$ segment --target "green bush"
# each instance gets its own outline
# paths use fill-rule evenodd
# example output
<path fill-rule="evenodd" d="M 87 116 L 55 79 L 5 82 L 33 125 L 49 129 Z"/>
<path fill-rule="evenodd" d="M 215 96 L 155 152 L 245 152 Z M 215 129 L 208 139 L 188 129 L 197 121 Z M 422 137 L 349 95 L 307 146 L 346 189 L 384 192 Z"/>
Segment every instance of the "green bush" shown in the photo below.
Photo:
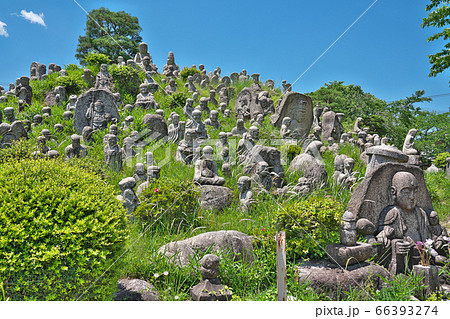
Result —
<path fill-rule="evenodd" d="M 169 109 L 182 108 L 185 106 L 186 102 L 187 99 L 191 97 L 185 92 L 179 91 L 181 92 L 174 92 L 171 96 L 170 102 Z"/>
<path fill-rule="evenodd" d="M 450 158 L 450 154 L 449 152 L 445 152 L 437 155 L 436 160 L 435 158 L 434 163 L 438 168 L 445 169 L 446 167 L 446 160 L 449 156 Z"/>
<path fill-rule="evenodd" d="M 320 258 L 326 255 L 324 249 L 327 244 L 336 243 L 339 241 L 339 231 L 340 219 L 344 211 L 344 207 L 340 202 L 328 197 L 323 198 L 319 197 L 310 197 L 308 199 L 288 204 L 276 214 L 276 222 L 280 230 L 285 230 L 287 238 L 287 249 L 288 253 L 294 254 L 296 259 L 301 258 Z"/>
<path fill-rule="evenodd" d="M 180 76 L 183 81 L 187 81 L 187 78 L 190 76 L 192 76 L 197 73 L 202 73 L 194 67 L 188 68 L 189 67 L 185 67 L 181 70 L 180 75 Z"/>
<path fill-rule="evenodd" d="M 109 67 L 109 71 L 111 76 L 112 76 L 115 88 L 123 97 L 131 95 L 135 98 L 139 92 L 139 88 L 141 81 L 139 75 L 139 71 L 129 66 L 118 67 L 115 65 Z"/>
<path fill-rule="evenodd" d="M 99 66 L 102 64 L 109 64 L 111 61 L 109 57 L 104 54 L 100 53 L 91 52 L 87 54 L 84 60 L 84 63 L 89 66 L 101 67 Z"/>
<path fill-rule="evenodd" d="M 288 146 L 287 153 L 288 161 L 291 162 L 295 157 L 301 153 L 302 149 L 301 147 L 297 145 L 292 144 Z"/>
<path fill-rule="evenodd" d="M 169 225 L 174 225 L 178 228 L 180 226 L 191 226 L 197 224 L 197 213 L 200 209 L 198 200 L 199 190 L 197 186 L 192 182 L 184 181 L 182 183 L 178 180 L 167 178 L 162 178 L 150 184 L 143 192 L 140 197 L 141 203 L 134 214 L 145 221 L 152 221 L 156 220 L 169 221 Z"/>
<path fill-rule="evenodd" d="M 101 179 L 71 163 L 41 160 L 13 160 L 2 164 L 0 171 L 0 184 L 2 188 L 0 194 L 0 280 L 3 284 L 6 296 L 12 300 L 75 300 L 98 279 L 120 252 L 127 235 L 125 212 L 121 204 L 114 196 L 114 188 L 104 183 Z M 104 284 L 104 276 L 96 284 L 88 290 L 83 299 L 106 299 L 111 293 Z"/>
<path fill-rule="evenodd" d="M 68 72 L 67 76 L 60 77 L 56 79 L 55 83 L 55 87 L 58 86 L 64 86 L 66 90 L 66 99 L 68 100 L 69 96 L 75 94 L 73 95 L 78 95 L 82 93 L 87 87 L 87 83 L 82 79 L 80 72 Z"/>

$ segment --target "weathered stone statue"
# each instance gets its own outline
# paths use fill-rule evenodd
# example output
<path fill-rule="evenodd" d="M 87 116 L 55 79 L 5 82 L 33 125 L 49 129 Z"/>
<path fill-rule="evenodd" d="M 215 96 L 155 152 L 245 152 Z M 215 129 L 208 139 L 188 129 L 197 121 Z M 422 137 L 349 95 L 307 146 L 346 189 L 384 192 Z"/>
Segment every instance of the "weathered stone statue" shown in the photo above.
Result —
<path fill-rule="evenodd" d="M 291 124 L 291 118 L 289 117 L 284 117 L 282 123 L 280 131 L 280 134 L 282 138 L 289 138 L 290 135 L 292 131 L 289 128 Z"/>
<path fill-rule="evenodd" d="M 121 195 L 118 196 L 118 199 L 122 201 L 123 205 L 123 206 L 127 211 L 127 212 L 130 216 L 138 206 L 139 204 L 139 200 L 136 194 L 133 189 L 136 185 L 136 180 L 132 177 L 128 177 L 123 179 L 119 182 L 119 186 L 121 191 Z"/>
<path fill-rule="evenodd" d="M 272 99 L 269 96 L 269 92 L 267 91 L 263 91 L 258 94 L 258 100 L 264 112 L 264 115 L 271 114 L 275 113 L 274 103 Z"/>
<path fill-rule="evenodd" d="M 342 154 L 343 155 L 339 155 L 335 156 L 334 161 L 334 167 L 335 171 L 332 177 L 334 184 L 339 185 L 344 185 L 346 181 L 346 176 L 344 172 L 344 161 L 347 157 L 346 155 Z"/>
<path fill-rule="evenodd" d="M 253 202 L 253 195 L 251 189 L 251 179 L 246 176 L 242 176 L 238 179 L 237 184 L 239 192 L 240 207 L 243 211 L 247 211 L 251 208 L 250 207 Z"/>
<path fill-rule="evenodd" d="M 174 53 L 173 52 L 169 52 L 166 65 L 164 65 L 163 70 L 163 74 L 167 76 L 167 77 L 171 77 L 175 76 L 174 73 L 175 71 L 179 71 L 179 67 L 176 63 L 175 65 L 174 57 Z"/>
<path fill-rule="evenodd" d="M 171 118 L 172 118 L 172 122 L 168 127 L 168 135 L 169 141 L 173 143 L 177 143 L 184 136 L 185 124 L 184 122 L 180 122 L 179 119 L 179 115 L 176 113 L 174 113 Z"/>
<path fill-rule="evenodd" d="M 361 124 L 363 119 L 360 117 L 358 117 L 355 122 L 353 131 L 357 134 L 361 131 L 362 131 Z"/>
<path fill-rule="evenodd" d="M 186 129 L 184 139 L 180 142 L 178 148 L 177 146 L 176 160 L 182 162 L 186 164 L 190 164 L 196 161 L 199 157 L 200 152 L 200 148 L 199 144 L 196 139 L 197 134 L 194 129 Z"/>
<path fill-rule="evenodd" d="M 149 57 L 151 63 L 153 63 L 152 58 L 149 52 L 148 51 L 148 47 L 147 43 L 143 42 L 142 41 L 139 45 L 139 52 L 135 55 L 134 60 L 135 63 L 138 64 L 142 63 L 142 61 L 144 58 L 145 57 Z"/>
<path fill-rule="evenodd" d="M 107 134 L 107 139 L 108 143 L 104 148 L 104 152 L 105 162 L 108 167 L 112 170 L 116 171 L 120 171 L 122 169 L 123 157 L 124 156 L 122 148 L 117 144 L 117 136 L 111 134 Z"/>
<path fill-rule="evenodd" d="M 92 127 L 88 126 L 86 126 L 82 129 L 82 133 L 81 135 L 84 143 L 90 144 L 92 141 L 91 137 L 92 137 L 93 130 Z"/>
<path fill-rule="evenodd" d="M 188 81 L 185 85 L 185 87 L 187 87 L 189 92 L 194 93 L 192 92 L 196 92 L 198 91 L 193 81 L 193 77 L 192 76 L 188 76 Z"/>
<path fill-rule="evenodd" d="M 244 120 L 242 119 L 238 119 L 236 123 L 236 127 L 233 128 L 231 132 L 233 136 L 238 137 L 244 136 L 243 135 L 243 134 L 248 132 L 248 131 L 244 126 Z"/>
<path fill-rule="evenodd" d="M 177 91 L 177 88 L 176 83 L 174 79 L 170 79 L 169 82 L 169 86 L 168 84 L 165 88 L 165 93 L 167 94 L 171 94 Z"/>
<path fill-rule="evenodd" d="M 196 135 L 194 138 L 199 140 L 199 142 L 203 139 L 208 139 L 208 136 L 205 125 L 201 120 L 202 113 L 198 110 L 194 110 L 192 113 L 192 119 L 189 119 L 186 123 L 186 130 L 187 130 L 191 129 L 195 131 Z"/>
<path fill-rule="evenodd" d="M 16 96 L 19 98 L 19 105 L 31 105 L 32 102 L 32 98 L 33 94 L 31 86 L 29 85 L 29 81 L 30 79 L 26 76 L 22 76 L 20 79 L 20 83 L 16 86 L 15 91 Z"/>
<path fill-rule="evenodd" d="M 241 140 L 239 140 L 236 152 L 237 155 L 245 155 L 252 150 L 256 143 L 259 139 L 259 128 L 255 126 L 251 126 L 248 133 L 244 133 L 242 136 Z"/>
<path fill-rule="evenodd" d="M 65 159 L 68 160 L 74 158 L 84 158 L 87 154 L 87 150 L 86 146 L 82 145 L 81 142 L 81 136 L 75 134 L 71 136 L 71 144 L 66 147 L 65 150 Z"/>
<path fill-rule="evenodd" d="M 70 95 L 69 99 L 69 103 L 66 107 L 66 111 L 71 111 L 71 112 L 75 111 L 76 107 L 77 95 Z"/>
<path fill-rule="evenodd" d="M 408 155 L 417 155 L 420 153 L 415 149 L 414 144 L 414 139 L 417 133 L 417 130 L 415 129 L 411 129 L 408 133 L 405 139 L 403 146 L 403 152 Z"/>
<path fill-rule="evenodd" d="M 212 110 L 209 118 L 205 120 L 204 124 L 207 126 L 211 126 L 216 129 L 219 129 L 221 126 L 220 122 L 218 120 L 219 112 L 216 110 Z"/>
<path fill-rule="evenodd" d="M 217 106 L 218 104 L 218 102 L 216 98 L 215 99 L 216 91 L 214 90 L 210 90 L 210 94 L 208 100 L 207 100 L 209 104 L 211 104 Z"/>
<path fill-rule="evenodd" d="M 142 163 L 136 163 L 133 177 L 136 181 L 136 183 L 140 183 L 146 181 L 147 179 L 147 173 L 145 165 Z"/>
<path fill-rule="evenodd" d="M 284 170 L 281 164 L 281 152 L 274 147 L 256 145 L 247 155 L 244 162 L 244 174 L 251 174 L 251 176 L 258 184 L 261 187 L 268 191 L 273 187 L 278 188 L 282 188 L 284 183 Z"/>
<path fill-rule="evenodd" d="M 92 87 L 95 83 L 95 80 L 93 76 L 92 75 L 92 71 L 89 69 L 84 69 L 84 74 L 82 76 L 83 80 L 88 84 L 88 87 Z"/>
<path fill-rule="evenodd" d="M 112 91 L 114 84 L 111 76 L 110 75 L 106 64 L 102 64 L 99 72 L 96 76 L 96 79 L 94 88 L 97 89 L 103 89 L 107 90 Z"/>
<path fill-rule="evenodd" d="M 125 62 L 123 57 L 122 56 L 118 56 L 118 61 L 117 66 L 120 67 L 126 66 L 126 62 Z"/>
<path fill-rule="evenodd" d="M 146 56 L 142 59 L 142 63 L 137 64 L 139 65 L 139 66 L 145 74 L 151 74 L 149 75 L 155 74 L 157 73 L 157 69 L 156 65 L 153 64 L 151 60 L 148 56 Z"/>
<path fill-rule="evenodd" d="M 203 149 L 203 159 L 200 159 L 195 162 L 194 183 L 202 185 L 212 185 L 221 186 L 225 184 L 225 179 L 218 176 L 218 172 L 217 163 L 213 159 L 213 148 L 210 146 L 205 146 Z"/>
<path fill-rule="evenodd" d="M 151 183 L 160 178 L 160 167 L 151 165 L 147 167 L 147 180 L 143 183 L 139 185 L 136 192 L 137 196 L 140 196 L 144 190 L 148 188 L 149 187 Z"/>
<path fill-rule="evenodd" d="M 5 116 L 5 120 L 10 123 L 12 123 L 16 120 L 14 112 L 14 108 L 10 107 L 6 107 L 3 111 Z"/>
<path fill-rule="evenodd" d="M 98 100 L 88 109 L 85 116 L 89 121 L 89 126 L 93 127 L 94 132 L 96 130 L 104 130 L 107 126 L 107 116 L 104 110 L 104 106 L 102 101 Z"/>
<path fill-rule="evenodd" d="M 136 99 L 136 103 L 134 104 L 134 108 L 139 107 L 146 109 L 157 109 L 158 105 L 152 93 L 150 93 L 148 89 L 148 85 L 144 84 L 140 84 L 140 92 L 137 96 Z"/>

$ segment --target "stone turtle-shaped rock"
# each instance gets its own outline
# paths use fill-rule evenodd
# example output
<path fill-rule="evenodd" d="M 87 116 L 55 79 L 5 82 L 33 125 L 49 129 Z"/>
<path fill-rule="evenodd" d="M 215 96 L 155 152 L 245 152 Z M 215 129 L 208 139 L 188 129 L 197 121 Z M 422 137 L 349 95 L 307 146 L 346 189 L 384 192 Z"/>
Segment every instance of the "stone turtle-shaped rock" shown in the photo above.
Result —
<path fill-rule="evenodd" d="M 185 266 L 191 263 L 194 258 L 200 258 L 208 253 L 213 253 L 219 255 L 231 255 L 235 261 L 242 260 L 251 263 L 253 262 L 253 249 L 251 237 L 249 235 L 233 230 L 221 230 L 223 231 L 208 232 L 180 241 L 171 242 L 161 247 L 158 251 L 159 253 L 163 254 L 173 262 L 181 266 Z"/>
<path fill-rule="evenodd" d="M 114 301 L 161 301 L 159 293 L 154 286 L 147 282 L 143 280 L 135 279 L 122 279 L 118 281 L 118 289 L 114 296 Z"/>

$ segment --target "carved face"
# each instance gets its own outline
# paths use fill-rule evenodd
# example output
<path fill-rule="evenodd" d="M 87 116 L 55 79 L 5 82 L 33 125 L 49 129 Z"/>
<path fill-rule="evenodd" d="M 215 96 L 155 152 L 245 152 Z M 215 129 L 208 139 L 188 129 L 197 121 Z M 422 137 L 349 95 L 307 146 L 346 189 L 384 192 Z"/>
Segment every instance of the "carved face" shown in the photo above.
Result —
<path fill-rule="evenodd" d="M 195 122 L 200 123 L 201 121 L 201 113 L 199 112 L 193 112 L 192 117 Z"/>
<path fill-rule="evenodd" d="M 172 119 L 173 123 L 173 124 L 178 125 L 179 123 L 179 115 L 174 115 Z"/>
<path fill-rule="evenodd" d="M 211 112 L 210 115 L 210 119 L 214 122 L 216 122 L 218 119 L 218 113 L 215 112 Z"/>
<path fill-rule="evenodd" d="M 114 135 L 110 135 L 108 139 L 108 144 L 110 147 L 114 147 L 112 146 L 116 145 L 116 136 Z"/>
<path fill-rule="evenodd" d="M 107 65 L 106 64 L 102 64 L 101 67 L 101 71 L 103 72 L 107 72 Z"/>
<path fill-rule="evenodd" d="M 143 94 L 147 94 L 148 92 L 148 87 L 146 86 L 141 86 L 140 89 L 140 93 Z"/>
<path fill-rule="evenodd" d="M 118 131 L 118 127 L 114 125 L 112 125 L 111 127 L 110 125 L 109 133 L 115 135 L 117 135 Z"/>
<path fill-rule="evenodd" d="M 237 122 L 237 128 L 242 129 L 244 128 L 244 123 L 240 118 Z"/>
<path fill-rule="evenodd" d="M 254 128 L 255 129 L 251 129 L 250 132 L 250 134 L 251 138 L 255 140 L 259 139 L 259 130 Z"/>
<path fill-rule="evenodd" d="M 95 103 L 94 106 L 95 111 L 98 113 L 100 113 L 104 111 L 104 107 L 103 103 Z"/>
<path fill-rule="evenodd" d="M 394 196 L 395 200 L 395 204 L 405 211 L 408 212 L 412 211 L 416 205 L 415 197 L 415 193 L 417 190 L 417 180 L 412 173 L 404 172 L 400 172 L 395 174 L 392 180 L 392 186 L 391 190 Z"/>
<path fill-rule="evenodd" d="M 72 139 L 72 144 L 73 148 L 78 149 L 80 146 L 80 140 L 79 138 L 76 138 Z"/>

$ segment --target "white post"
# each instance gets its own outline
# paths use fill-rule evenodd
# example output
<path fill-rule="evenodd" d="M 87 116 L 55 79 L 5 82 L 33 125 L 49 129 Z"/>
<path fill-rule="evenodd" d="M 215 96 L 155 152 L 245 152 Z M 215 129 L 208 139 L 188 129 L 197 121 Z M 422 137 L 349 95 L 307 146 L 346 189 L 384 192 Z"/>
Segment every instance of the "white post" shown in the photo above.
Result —
<path fill-rule="evenodd" d="M 287 301 L 287 294 L 286 271 L 286 235 L 284 231 L 281 232 L 277 232 L 276 237 L 276 246 L 277 268 L 277 288 L 278 294 L 277 301 Z"/>

